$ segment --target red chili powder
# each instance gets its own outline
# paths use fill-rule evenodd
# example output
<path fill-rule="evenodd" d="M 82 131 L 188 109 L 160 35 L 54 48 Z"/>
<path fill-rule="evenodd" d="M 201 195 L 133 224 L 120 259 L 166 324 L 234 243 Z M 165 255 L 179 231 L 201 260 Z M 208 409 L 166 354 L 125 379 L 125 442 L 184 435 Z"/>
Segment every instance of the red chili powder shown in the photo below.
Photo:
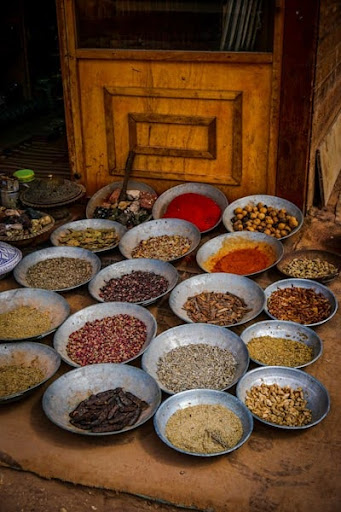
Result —
<path fill-rule="evenodd" d="M 212 269 L 213 272 L 223 272 L 232 273 L 240 275 L 251 274 L 266 268 L 272 264 L 274 260 L 267 255 L 267 254 L 257 247 L 253 248 L 237 249 L 228 253 L 217 261 Z"/>
<path fill-rule="evenodd" d="M 205 231 L 211 228 L 217 224 L 221 215 L 221 209 L 214 200 L 203 195 L 195 193 L 185 193 L 174 198 L 169 204 L 163 217 L 164 218 L 177 218 L 189 221 L 196 225 L 200 231 Z"/>

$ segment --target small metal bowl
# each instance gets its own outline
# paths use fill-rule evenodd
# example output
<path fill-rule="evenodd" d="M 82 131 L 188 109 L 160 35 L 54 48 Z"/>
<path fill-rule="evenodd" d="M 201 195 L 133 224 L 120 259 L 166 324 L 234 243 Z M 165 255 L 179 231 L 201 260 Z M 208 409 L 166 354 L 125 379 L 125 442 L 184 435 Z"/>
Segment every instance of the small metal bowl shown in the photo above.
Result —
<path fill-rule="evenodd" d="M 42 338 L 55 331 L 66 319 L 70 313 L 70 307 L 67 301 L 62 296 L 55 292 L 36 288 L 21 288 L 10 290 L 0 293 L 0 309 L 1 313 L 6 313 L 19 307 L 24 306 L 28 306 L 33 307 L 42 312 L 48 313 L 51 319 L 51 326 L 49 330 L 31 337 L 23 336 L 19 338 L 0 338 L 2 341 L 11 342 L 15 342 L 23 340 L 36 339 Z"/>
<path fill-rule="evenodd" d="M 264 291 L 265 297 L 266 302 L 265 303 L 264 310 L 268 316 L 275 320 L 280 320 L 269 312 L 267 304 L 271 294 L 277 290 L 282 289 L 293 287 L 312 289 L 317 293 L 322 293 L 329 301 L 331 305 L 331 312 L 329 316 L 323 320 L 314 323 L 308 324 L 300 324 L 302 325 L 311 326 L 309 327 L 321 325 L 329 320 L 334 316 L 336 312 L 338 307 L 338 303 L 336 298 L 332 291 L 325 286 L 315 281 L 304 279 L 292 278 L 290 279 L 286 279 L 275 282 L 267 287 Z"/>
<path fill-rule="evenodd" d="M 293 389 L 302 388 L 304 396 L 307 401 L 307 406 L 312 412 L 312 421 L 306 425 L 302 426 L 289 426 L 276 424 L 265 420 L 253 414 L 254 418 L 268 425 L 282 429 L 293 430 L 300 430 L 309 428 L 317 424 L 325 418 L 329 411 L 330 407 L 330 401 L 328 392 L 320 382 L 309 374 L 301 370 L 292 368 L 276 366 L 259 367 L 246 373 L 240 380 L 237 385 L 236 392 L 238 398 L 244 403 L 246 399 L 246 392 L 250 390 L 253 386 L 258 386 L 264 383 L 265 385 L 277 384 L 282 387 L 289 386 Z"/>
<path fill-rule="evenodd" d="M 280 241 L 288 238 L 299 231 L 303 224 L 304 219 L 302 211 L 295 205 L 289 201 L 276 196 L 259 194 L 260 195 L 251 195 L 238 199 L 230 204 L 223 213 L 222 221 L 227 231 L 234 232 L 233 224 L 231 220 L 234 216 L 234 210 L 239 207 L 243 208 L 249 204 L 256 205 L 261 202 L 267 206 L 271 206 L 277 209 L 285 208 L 290 216 L 294 216 L 298 222 L 298 226 L 295 228 L 286 236 L 279 238 Z"/>
<path fill-rule="evenodd" d="M 183 306 L 188 298 L 199 294 L 205 292 L 231 293 L 243 299 L 247 305 L 251 310 L 245 314 L 243 318 L 237 323 L 224 325 L 224 327 L 233 327 L 244 324 L 258 316 L 264 308 L 265 298 L 262 288 L 256 283 L 247 277 L 226 273 L 211 273 L 198 275 L 185 280 L 176 286 L 171 293 L 169 300 L 170 307 L 175 314 L 184 321 L 188 323 L 195 323 L 189 317 Z"/>
<path fill-rule="evenodd" d="M 211 185 L 203 183 L 187 183 L 175 186 L 169 189 L 160 195 L 154 204 L 152 211 L 153 218 L 158 219 L 162 218 L 168 206 L 172 200 L 181 195 L 189 193 L 200 194 L 214 200 L 221 210 L 221 215 L 217 223 L 210 228 L 200 232 L 205 233 L 211 231 L 221 222 L 222 214 L 228 204 L 226 196 L 217 188 Z"/>
<path fill-rule="evenodd" d="M 229 453 L 241 447 L 247 441 L 251 434 L 253 429 L 253 419 L 251 413 L 241 401 L 228 393 L 220 391 L 204 389 L 195 389 L 178 393 L 168 398 L 161 404 L 154 417 L 154 427 L 157 434 L 162 441 L 171 448 L 179 452 L 190 455 L 201 457 L 210 457 L 222 455 Z M 197 405 L 220 405 L 225 407 L 238 416 L 241 421 L 243 430 L 242 438 L 234 447 L 220 452 L 207 454 L 185 451 L 173 445 L 168 439 L 165 434 L 167 422 L 171 417 L 178 410 Z"/>
<path fill-rule="evenodd" d="M 89 228 L 98 230 L 103 229 L 109 229 L 114 230 L 119 238 L 113 244 L 104 248 L 90 250 L 95 253 L 111 250 L 119 245 L 119 241 L 127 230 L 123 225 L 117 222 L 109 220 L 103 219 L 82 219 L 82 220 L 70 222 L 63 225 L 58 228 L 54 231 L 50 237 L 51 242 L 54 246 L 69 247 L 73 247 L 59 242 L 59 237 L 72 230 L 75 231 L 83 231 Z"/>
<path fill-rule="evenodd" d="M 4 278 L 8 274 L 16 267 L 22 258 L 22 252 L 17 248 L 5 242 L 0 242 L 0 279 Z"/>
<path fill-rule="evenodd" d="M 155 336 L 157 329 L 157 324 L 155 318 L 148 310 L 141 306 L 124 302 L 108 302 L 89 306 L 71 315 L 59 328 L 55 333 L 53 342 L 55 350 L 59 353 L 61 357 L 65 362 L 74 367 L 80 367 L 80 365 L 72 360 L 67 353 L 67 347 L 69 336 L 74 332 L 80 329 L 88 322 L 92 322 L 99 319 L 120 314 L 125 314 L 130 315 L 142 321 L 146 326 L 147 332 L 146 341 L 138 354 L 123 363 L 127 363 L 139 357 L 146 349 L 151 341 Z"/>
<path fill-rule="evenodd" d="M 175 392 L 165 387 L 159 379 L 157 373 L 158 365 L 158 361 L 170 351 L 176 348 L 190 345 L 201 344 L 216 346 L 222 349 L 229 350 L 235 358 L 236 364 L 236 369 L 234 377 L 227 387 L 220 390 L 222 391 L 231 388 L 244 374 L 247 370 L 249 363 L 249 359 L 248 352 L 244 344 L 236 334 L 222 327 L 206 324 L 199 323 L 197 324 L 188 324 L 182 325 L 169 329 L 153 339 L 148 348 L 144 353 L 142 359 L 142 368 L 156 380 L 161 389 L 169 394 L 173 394 Z"/>
<path fill-rule="evenodd" d="M 41 261 L 53 258 L 60 258 L 62 257 L 82 259 L 90 262 L 92 269 L 92 274 L 88 279 L 74 286 L 66 288 L 57 288 L 51 291 L 66 291 L 74 289 L 87 283 L 94 277 L 101 267 L 101 262 L 98 256 L 90 251 L 81 248 L 63 247 L 53 247 L 39 250 L 25 256 L 18 265 L 14 268 L 14 276 L 17 282 L 23 286 L 30 287 L 26 275 L 29 268 Z"/>
<path fill-rule="evenodd" d="M 179 275 L 177 271 L 173 265 L 167 262 L 151 259 L 139 258 L 122 261 L 108 266 L 101 270 L 90 282 L 88 286 L 89 292 L 94 299 L 100 302 L 109 302 L 100 297 L 100 291 L 105 285 L 109 281 L 114 278 L 119 278 L 134 271 L 139 271 L 152 272 L 165 278 L 168 282 L 168 289 L 163 293 L 148 300 L 132 303 L 143 305 L 145 306 L 151 304 L 168 293 L 174 288 L 178 281 Z"/>
<path fill-rule="evenodd" d="M 282 258 L 284 250 L 282 243 L 275 238 L 263 233 L 245 231 L 225 234 L 213 238 L 201 246 L 196 255 L 196 259 L 199 266 L 206 272 L 211 272 L 207 267 L 207 261 L 212 257 L 217 254 L 220 249 L 223 249 L 222 256 L 229 253 L 231 251 L 242 248 L 247 248 L 249 249 L 257 247 L 259 243 L 266 244 L 272 248 L 275 259 L 270 265 L 258 271 L 247 274 L 239 274 L 237 275 L 253 276 L 265 271 L 276 265 Z"/>
<path fill-rule="evenodd" d="M 333 273 L 331 273 L 322 277 L 312 277 L 307 278 L 318 282 L 324 283 L 328 282 L 337 277 L 341 271 L 341 257 L 337 254 L 322 250 L 299 250 L 297 251 L 293 251 L 289 253 L 284 255 L 281 261 L 277 263 L 277 268 L 281 273 L 290 278 L 295 278 L 295 276 L 286 271 L 285 272 L 285 267 L 291 262 L 295 259 L 302 258 L 311 260 L 318 259 L 322 260 L 334 265 L 337 270 Z M 308 279 L 303 277 L 299 277 L 302 279 Z"/>
<path fill-rule="evenodd" d="M 18 400 L 29 394 L 53 376 L 57 371 L 61 362 L 60 356 L 51 347 L 35 342 L 19 342 L 21 343 L 0 344 L 0 367 L 12 365 L 33 366 L 40 369 L 44 374 L 44 378 L 37 384 L 25 390 L 9 395 L 0 397 L 0 403 L 7 403 Z"/>
<path fill-rule="evenodd" d="M 256 323 L 245 329 L 240 336 L 243 342 L 248 346 L 248 343 L 254 338 L 265 336 L 269 336 L 273 338 L 284 338 L 303 343 L 313 349 L 313 357 L 309 362 L 295 367 L 296 368 L 302 368 L 314 363 L 322 354 L 323 348 L 322 339 L 310 328 L 297 323 L 288 321 L 271 320 Z M 250 356 L 250 359 L 257 364 L 263 366 L 270 366 L 260 361 L 255 359 Z"/>
<path fill-rule="evenodd" d="M 104 436 L 122 433 L 131 430 L 140 426 L 153 416 L 161 401 L 161 392 L 157 384 L 152 377 L 139 368 L 123 364 L 104 363 L 88 366 L 71 371 L 63 375 L 52 383 L 44 393 L 42 401 L 42 407 L 49 420 L 61 428 L 74 433 L 90 436 Z M 119 431 L 96 433 L 80 429 L 72 425 L 69 421 L 69 413 L 73 411 L 81 401 L 85 400 L 92 394 L 96 394 L 117 387 L 121 387 L 149 404 L 149 408 L 143 411 L 135 424 Z"/>
<path fill-rule="evenodd" d="M 122 238 L 119 244 L 119 249 L 123 256 L 127 258 L 132 258 L 131 254 L 133 250 L 142 240 L 146 240 L 152 237 L 156 237 L 166 235 L 172 236 L 177 235 L 188 238 L 191 242 L 191 247 L 186 253 L 178 257 L 171 259 L 167 261 L 175 261 L 189 254 L 196 249 L 200 242 L 201 238 L 200 232 L 194 224 L 180 219 L 157 219 L 137 226 L 128 231 Z"/>

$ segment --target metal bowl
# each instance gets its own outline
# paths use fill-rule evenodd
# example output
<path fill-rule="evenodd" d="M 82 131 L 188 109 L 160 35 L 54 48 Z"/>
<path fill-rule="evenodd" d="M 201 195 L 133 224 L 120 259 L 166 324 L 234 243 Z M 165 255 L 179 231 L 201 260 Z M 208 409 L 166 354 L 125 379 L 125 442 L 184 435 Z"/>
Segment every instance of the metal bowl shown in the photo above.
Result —
<path fill-rule="evenodd" d="M 203 183 L 187 183 L 175 186 L 169 189 L 160 195 L 154 204 L 152 211 L 153 218 L 158 219 L 162 218 L 170 202 L 177 197 L 183 194 L 190 193 L 200 194 L 209 198 L 216 202 L 221 210 L 221 215 L 217 223 L 210 228 L 200 232 L 205 233 L 211 231 L 221 222 L 222 214 L 228 204 L 228 201 L 225 195 L 217 188 L 211 185 Z"/>
<path fill-rule="evenodd" d="M 19 307 L 24 306 L 28 306 L 33 307 L 42 312 L 45 312 L 49 314 L 51 321 L 51 326 L 49 330 L 37 335 L 31 337 L 23 336 L 19 338 L 0 338 L 2 341 L 11 342 L 33 339 L 40 339 L 55 331 L 66 319 L 70 313 L 70 307 L 67 301 L 62 296 L 55 292 L 36 288 L 21 288 L 19 289 L 14 289 L 0 293 L 0 309 L 1 313 L 6 313 Z"/>
<path fill-rule="evenodd" d="M 53 376 L 57 371 L 61 362 L 60 356 L 51 347 L 35 342 L 19 342 L 21 343 L 0 344 L 0 367 L 14 365 L 33 366 L 38 368 L 44 372 L 44 378 L 37 384 L 25 390 L 9 395 L 0 397 L 0 403 L 7 403 L 18 400 L 26 396 Z"/>
<path fill-rule="evenodd" d="M 260 314 L 264 307 L 265 301 L 264 293 L 261 287 L 250 279 L 246 277 L 227 273 L 211 273 L 198 275 L 185 280 L 175 287 L 171 293 L 169 300 L 170 307 L 175 314 L 184 321 L 188 323 L 195 323 L 189 317 L 183 307 L 187 299 L 204 291 L 224 293 L 229 292 L 243 299 L 247 305 L 251 309 L 238 323 L 224 325 L 224 327 L 229 327 L 241 325 L 253 319 Z"/>
<path fill-rule="evenodd" d="M 230 232 L 234 232 L 233 226 L 231 220 L 234 215 L 234 210 L 239 207 L 243 208 L 250 204 L 256 205 L 259 201 L 268 206 L 271 206 L 277 209 L 285 208 L 288 214 L 295 217 L 298 222 L 298 226 L 294 229 L 286 236 L 279 239 L 281 240 L 286 239 L 299 231 L 303 224 L 304 219 L 302 211 L 290 201 L 275 196 L 259 194 L 260 195 L 251 195 L 238 199 L 230 204 L 223 213 L 222 221 L 226 229 Z"/>
<path fill-rule="evenodd" d="M 91 280 L 101 268 L 101 262 L 98 256 L 90 251 L 81 248 L 65 247 L 52 247 L 50 248 L 42 249 L 34 252 L 24 257 L 14 270 L 14 276 L 17 282 L 23 286 L 30 287 L 29 283 L 27 281 L 26 275 L 29 268 L 41 261 L 44 261 L 48 259 L 62 257 L 77 258 L 89 261 L 92 266 L 92 275 L 86 280 L 72 287 L 55 289 L 52 291 L 66 291 L 74 289 L 85 284 Z"/>
<path fill-rule="evenodd" d="M 268 286 L 264 291 L 266 301 L 264 309 L 268 316 L 275 320 L 279 320 L 269 312 L 267 306 L 268 300 L 273 292 L 277 290 L 286 288 L 295 287 L 313 289 L 317 293 L 321 293 L 330 301 L 331 307 L 331 312 L 329 316 L 325 319 L 318 322 L 313 323 L 309 324 L 301 324 L 312 327 L 320 325 L 326 322 L 332 318 L 335 314 L 337 310 L 338 306 L 338 302 L 335 296 L 332 291 L 325 286 L 315 281 L 304 279 L 292 278 L 278 281 Z"/>
<path fill-rule="evenodd" d="M 152 377 L 139 368 L 123 364 L 104 363 L 83 367 L 66 373 L 52 383 L 44 393 L 42 401 L 42 407 L 48 419 L 58 426 L 73 433 L 90 436 L 103 436 L 117 434 L 128 431 L 140 426 L 153 416 L 161 401 L 161 392 L 157 384 Z M 95 394 L 121 386 L 126 392 L 127 390 L 148 403 L 150 407 L 142 412 L 138 421 L 133 425 L 119 431 L 100 433 L 95 433 L 77 428 L 69 422 L 69 415 L 81 401 L 87 399 L 91 394 Z"/>
<path fill-rule="evenodd" d="M 22 258 L 22 252 L 17 248 L 5 242 L 0 242 L 0 279 L 4 278 L 8 274 L 15 268 Z"/>
<path fill-rule="evenodd" d="M 81 220 L 67 223 L 61 226 L 55 230 L 50 237 L 51 243 L 55 246 L 69 247 L 59 242 L 59 237 L 66 233 L 70 230 L 79 231 L 83 231 L 89 228 L 98 230 L 103 229 L 108 229 L 115 230 L 118 237 L 118 240 L 111 245 L 104 248 L 98 249 L 91 249 L 91 252 L 97 253 L 113 249 L 118 245 L 121 238 L 127 230 L 126 227 L 119 223 L 114 221 L 103 219 L 83 219 Z"/>
<path fill-rule="evenodd" d="M 80 367 L 80 365 L 69 358 L 66 350 L 68 341 L 70 335 L 84 326 L 86 322 L 92 322 L 97 319 L 101 319 L 105 317 L 121 314 L 127 314 L 139 319 L 146 325 L 147 333 L 146 341 L 138 354 L 132 358 L 123 362 L 126 363 L 135 359 L 143 353 L 155 335 L 157 330 L 157 324 L 155 318 L 148 310 L 141 306 L 124 302 L 108 302 L 89 306 L 71 315 L 59 328 L 55 333 L 53 342 L 55 350 L 59 353 L 61 357 L 65 362 L 74 367 Z"/>
<path fill-rule="evenodd" d="M 165 235 L 173 236 L 176 235 L 187 237 L 191 242 L 191 247 L 186 253 L 176 258 L 173 258 L 167 261 L 175 261 L 187 255 L 196 249 L 200 242 L 201 238 L 200 232 L 194 224 L 180 219 L 157 219 L 137 226 L 128 231 L 122 238 L 119 244 L 119 249 L 126 258 L 132 258 L 131 254 L 133 250 L 142 240 L 146 240 L 150 238 Z"/>
<path fill-rule="evenodd" d="M 325 283 L 330 281 L 336 277 L 341 271 L 341 257 L 338 255 L 327 251 L 321 250 L 299 250 L 297 251 L 293 251 L 287 254 L 285 254 L 281 261 L 277 263 L 277 268 L 280 272 L 286 276 L 293 278 L 296 277 L 291 274 L 285 270 L 286 265 L 296 258 L 303 258 L 313 260 L 317 258 L 323 261 L 325 261 L 335 266 L 337 270 L 333 273 L 331 273 L 322 277 L 308 278 L 318 282 Z M 302 279 L 306 278 L 300 277 Z"/>
<path fill-rule="evenodd" d="M 320 382 L 309 374 L 301 370 L 292 368 L 276 366 L 259 367 L 247 373 L 242 377 L 237 385 L 236 393 L 238 398 L 245 404 L 246 392 L 254 386 L 258 386 L 263 383 L 268 385 L 277 384 L 282 387 L 289 386 L 293 389 L 302 388 L 304 396 L 307 401 L 307 406 L 312 412 L 312 420 L 309 424 L 302 426 L 290 426 L 280 425 L 264 420 L 253 414 L 254 418 L 268 425 L 282 429 L 295 430 L 305 429 L 314 426 L 324 419 L 328 413 L 330 408 L 330 401 L 328 392 Z"/>
<path fill-rule="evenodd" d="M 156 380 L 161 389 L 169 394 L 174 394 L 174 392 L 163 385 L 160 381 L 157 374 L 158 361 L 170 351 L 176 348 L 196 344 L 203 344 L 217 347 L 230 351 L 236 360 L 236 371 L 233 379 L 228 386 L 220 390 L 230 389 L 242 377 L 247 370 L 249 363 L 249 359 L 248 352 L 244 344 L 236 334 L 222 327 L 206 324 L 199 323 L 197 324 L 188 324 L 182 325 L 169 329 L 153 339 L 148 348 L 144 353 L 142 359 L 142 368 Z"/>
<path fill-rule="evenodd" d="M 139 258 L 122 261 L 108 266 L 101 270 L 90 282 L 88 286 L 89 292 L 96 301 L 103 302 L 109 302 L 100 297 L 100 290 L 110 279 L 119 278 L 134 271 L 138 271 L 153 272 L 158 275 L 163 276 L 168 282 L 168 287 L 165 292 L 151 299 L 134 303 L 134 304 L 149 305 L 168 293 L 174 288 L 178 281 L 179 276 L 177 271 L 173 265 L 167 262 L 151 259 Z"/>
<path fill-rule="evenodd" d="M 171 448 L 175 449 L 176 451 L 190 455 L 204 457 L 209 457 L 227 454 L 241 447 L 247 441 L 251 434 L 253 429 L 253 419 L 251 413 L 241 401 L 228 393 L 220 391 L 204 389 L 196 389 L 178 393 L 168 398 L 161 404 L 154 417 L 154 427 L 157 434 L 161 440 Z M 197 405 L 220 405 L 225 407 L 237 415 L 241 421 L 243 429 L 242 439 L 232 448 L 220 452 L 207 454 L 185 451 L 173 445 L 168 439 L 165 434 L 166 426 L 169 419 L 178 410 Z"/>
<path fill-rule="evenodd" d="M 263 233 L 246 231 L 220 235 L 210 240 L 201 246 L 196 255 L 196 259 L 199 266 L 206 272 L 210 272 L 207 266 L 207 261 L 212 257 L 217 254 L 220 249 L 224 249 L 222 255 L 224 255 L 231 251 L 242 248 L 252 248 L 257 247 L 259 243 L 264 243 L 271 247 L 274 251 L 275 259 L 270 265 L 256 272 L 253 272 L 249 274 L 239 274 L 237 275 L 253 276 L 265 271 L 276 265 L 282 258 L 284 250 L 282 243 L 275 238 Z"/>
<path fill-rule="evenodd" d="M 287 321 L 271 320 L 256 323 L 245 329 L 240 336 L 242 340 L 246 345 L 254 338 L 265 336 L 269 336 L 275 338 L 285 338 L 300 342 L 312 348 L 313 352 L 313 357 L 309 362 L 295 367 L 298 368 L 303 368 L 313 363 L 321 356 L 323 349 L 322 339 L 311 329 L 298 323 Z M 257 364 L 263 366 L 270 366 L 260 361 L 255 359 L 250 356 L 250 359 Z"/>

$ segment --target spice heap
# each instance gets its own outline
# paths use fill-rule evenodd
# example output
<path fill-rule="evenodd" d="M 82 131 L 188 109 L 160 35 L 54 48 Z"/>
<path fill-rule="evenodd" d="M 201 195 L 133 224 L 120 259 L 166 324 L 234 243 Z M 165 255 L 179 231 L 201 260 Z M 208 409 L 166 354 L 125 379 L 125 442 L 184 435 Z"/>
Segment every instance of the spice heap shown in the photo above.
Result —
<path fill-rule="evenodd" d="M 201 232 L 206 231 L 214 227 L 219 222 L 221 215 L 221 209 L 214 200 L 201 194 L 193 193 L 185 193 L 174 198 L 169 204 L 162 218 L 177 218 L 186 220 L 196 225 Z"/>
<path fill-rule="evenodd" d="M 118 234 L 117 234 L 115 229 L 95 229 L 89 227 L 83 230 L 68 229 L 58 237 L 58 241 L 59 245 L 62 245 L 74 247 L 80 247 L 91 251 L 109 248 L 117 244 L 119 240 Z"/>
<path fill-rule="evenodd" d="M 286 237 L 294 229 L 298 227 L 298 221 L 295 217 L 288 214 L 285 208 L 279 209 L 271 206 L 267 206 L 260 202 L 256 205 L 250 203 L 243 208 L 238 207 L 234 211 L 234 217 L 231 219 L 234 231 L 238 231 L 247 230 L 252 232 L 257 231 L 279 238 Z"/>
<path fill-rule="evenodd" d="M 200 322 L 214 324 L 222 326 L 239 322 L 243 318 L 247 312 L 251 311 L 243 299 L 229 292 L 222 293 L 218 292 L 208 292 L 204 291 L 204 292 L 188 298 L 184 304 L 182 309 L 186 311 L 190 319 L 195 322 Z"/>
<path fill-rule="evenodd" d="M 313 324 L 325 320 L 331 314 L 331 305 L 329 300 L 322 293 L 314 291 L 312 288 L 301 288 L 293 286 L 289 288 L 278 289 L 271 294 L 267 302 L 268 312 L 279 320 L 285 320 L 297 322 L 301 324 Z"/>
<path fill-rule="evenodd" d="M 335 274 L 339 271 L 336 266 L 326 261 L 319 258 L 315 258 L 299 257 L 300 258 L 295 258 L 285 265 L 283 267 L 283 272 L 293 277 L 298 278 L 305 278 L 309 279 L 322 278 L 331 275 Z"/>
<path fill-rule="evenodd" d="M 135 424 L 141 416 L 142 411 L 149 407 L 148 403 L 140 399 L 133 394 L 119 387 L 112 390 L 109 390 L 92 395 L 87 399 L 81 402 L 69 415 L 71 424 L 81 429 L 90 431 L 94 433 L 99 433 L 119 431 Z"/>
<path fill-rule="evenodd" d="M 152 299 L 161 295 L 167 291 L 169 284 L 166 278 L 153 272 L 147 271 L 134 271 L 117 278 L 110 279 L 100 290 L 99 296 L 105 301 L 120 301 L 134 303 L 141 302 Z"/>
<path fill-rule="evenodd" d="M 233 355 L 229 350 L 207 344 L 202 343 L 198 344 L 191 344 L 175 348 L 171 350 L 158 360 L 157 367 L 157 375 L 160 382 L 169 390 L 175 393 L 190 389 L 201 388 L 221 390 L 227 388 L 233 380 L 236 369 L 236 361 Z"/>
<path fill-rule="evenodd" d="M 42 213 L 27 207 L 27 210 L 7 209 L 4 207 L 0 207 L 0 237 L 7 237 L 9 240 L 24 236 L 37 234 L 45 228 L 54 222 L 51 216 Z"/>
<path fill-rule="evenodd" d="M 312 414 L 311 410 L 307 408 L 307 401 L 301 388 L 293 389 L 289 386 L 281 387 L 277 384 L 268 385 L 263 383 L 259 386 L 254 386 L 246 392 L 245 404 L 253 414 L 266 421 L 280 425 L 295 427 L 306 425 L 312 421 Z"/>
<path fill-rule="evenodd" d="M 19 306 L 7 312 L 0 314 L 0 339 L 18 339 L 34 337 L 46 332 L 51 328 L 51 321 L 50 314 L 45 311 L 40 311 L 34 307 L 30 306 Z"/>
<path fill-rule="evenodd" d="M 119 314 L 114 316 L 95 320 L 91 322 L 87 322 L 84 326 L 70 335 L 68 341 L 66 349 L 68 355 L 72 361 L 82 366 L 99 363 L 120 363 L 132 358 L 138 354 L 142 348 L 147 338 L 147 329 L 145 324 L 139 319 L 127 314 Z"/>
<path fill-rule="evenodd" d="M 43 260 L 40 261 L 28 268 L 26 276 L 27 283 L 32 287 L 53 290 L 60 290 L 65 288 L 69 288 L 77 286 L 87 281 L 91 278 L 93 270 L 91 263 L 86 260 L 78 258 L 62 257 L 56 257 Z"/>
<path fill-rule="evenodd" d="M 185 255 L 190 250 L 191 242 L 189 238 L 179 235 L 163 235 L 159 236 L 153 237 L 140 241 L 138 245 L 132 250 L 131 255 L 134 258 L 146 258 L 157 259 L 167 261 L 178 258 Z"/>
<path fill-rule="evenodd" d="M 50 204 L 67 201 L 78 196 L 80 192 L 79 186 L 75 183 L 67 179 L 53 178 L 49 179 L 42 179 L 36 178 L 30 185 L 24 194 L 24 199 L 32 203 L 49 205 Z"/>
<path fill-rule="evenodd" d="M 275 366 L 279 366 L 298 367 L 310 362 L 313 358 L 313 349 L 304 343 L 289 339 L 290 338 L 279 338 L 267 336 L 261 336 L 256 338 L 252 338 L 247 345 L 250 357 L 255 360 L 266 365 Z"/>
<path fill-rule="evenodd" d="M 94 218 L 99 218 L 113 220 L 118 222 L 124 225 L 128 228 L 135 226 L 147 220 L 151 215 L 152 208 L 157 198 L 156 194 L 144 191 L 129 189 L 126 193 L 126 200 L 122 201 L 119 201 L 119 197 L 121 192 L 121 188 L 117 188 L 101 203 L 101 205 L 96 207 L 94 213 Z"/>
<path fill-rule="evenodd" d="M 45 376 L 44 372 L 40 369 L 32 366 L 12 365 L 0 367 L 0 397 L 8 396 L 28 389 L 34 386 L 43 380 Z"/>
<path fill-rule="evenodd" d="M 166 425 L 165 434 L 168 439 L 174 446 L 187 452 L 207 454 L 214 453 L 218 453 L 233 448 L 240 440 L 243 434 L 243 429 L 242 424 L 237 415 L 225 407 L 220 405 L 203 404 L 180 409 L 171 416 Z"/>

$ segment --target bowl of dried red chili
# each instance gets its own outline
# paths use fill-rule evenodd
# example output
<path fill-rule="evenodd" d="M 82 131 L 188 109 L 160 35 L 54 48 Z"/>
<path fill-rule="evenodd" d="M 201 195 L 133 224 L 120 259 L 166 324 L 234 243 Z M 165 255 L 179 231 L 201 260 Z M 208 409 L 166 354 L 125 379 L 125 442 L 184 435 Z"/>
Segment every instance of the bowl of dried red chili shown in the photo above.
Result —
<path fill-rule="evenodd" d="M 186 220 L 197 226 L 201 233 L 207 232 L 215 228 L 220 222 L 224 211 L 228 204 L 226 196 L 218 189 L 211 185 L 203 183 L 186 183 L 171 188 L 161 194 L 154 204 L 152 212 L 154 219 L 167 218 L 176 218 Z"/>
<path fill-rule="evenodd" d="M 270 285 L 264 290 L 266 301 L 265 311 L 273 319 L 296 322 L 308 326 L 315 326 L 320 325 L 331 319 L 335 315 L 338 306 L 336 298 L 332 291 L 325 286 L 315 281 L 304 279 L 293 278 L 278 281 Z"/>
<path fill-rule="evenodd" d="M 255 232 L 239 232 L 220 235 L 210 240 L 201 246 L 197 253 L 196 258 L 198 265 L 206 272 L 224 272 L 247 276 L 254 275 L 269 269 L 277 264 L 283 256 L 284 249 L 280 241 L 263 233 Z"/>

